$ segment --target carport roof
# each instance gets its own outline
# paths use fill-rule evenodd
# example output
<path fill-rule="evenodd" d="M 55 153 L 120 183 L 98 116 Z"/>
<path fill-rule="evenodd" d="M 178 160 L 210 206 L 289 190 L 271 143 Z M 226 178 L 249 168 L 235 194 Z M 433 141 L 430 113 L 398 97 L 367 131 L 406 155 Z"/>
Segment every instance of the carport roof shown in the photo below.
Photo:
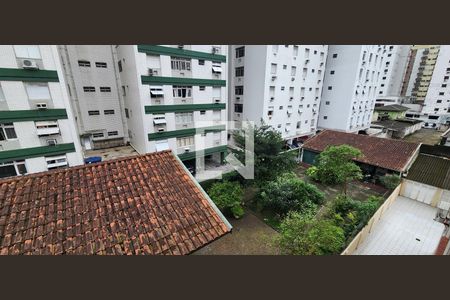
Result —
<path fill-rule="evenodd" d="M 419 155 L 411 167 L 408 173 L 406 178 L 410 180 L 445 189 L 450 190 L 450 159 L 442 157 L 433 156 L 425 154 L 419 154 Z"/>

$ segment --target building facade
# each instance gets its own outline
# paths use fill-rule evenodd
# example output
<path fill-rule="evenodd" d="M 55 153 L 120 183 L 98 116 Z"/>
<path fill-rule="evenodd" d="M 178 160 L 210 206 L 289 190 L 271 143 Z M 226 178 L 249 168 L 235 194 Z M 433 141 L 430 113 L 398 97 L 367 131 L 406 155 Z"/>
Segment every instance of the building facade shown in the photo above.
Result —
<path fill-rule="evenodd" d="M 114 54 L 115 47 L 110 45 L 63 45 L 58 46 L 65 76 L 68 86 L 68 90 L 76 120 L 82 146 L 87 150 L 112 147 L 123 145 L 128 141 L 124 110 L 123 100 L 119 91 L 119 84 L 117 74 L 117 65 L 115 62 Z"/>
<path fill-rule="evenodd" d="M 230 60 L 229 65 L 230 80 L 229 85 L 230 104 L 229 113 L 229 120 L 238 122 L 245 121 L 253 121 L 258 123 L 262 120 L 280 132 L 283 138 L 290 143 L 295 142 L 296 138 L 313 134 L 317 128 L 318 113 L 320 104 L 326 58 L 328 47 L 324 45 L 232 45 L 230 49 L 229 56 Z"/>
<path fill-rule="evenodd" d="M 70 105 L 69 98 L 57 48 L 53 45 L 0 45 L 0 177 L 5 177 L 45 171 L 56 168 L 84 164 L 80 144 L 78 140 L 74 118 Z"/>
<path fill-rule="evenodd" d="M 170 149 L 174 151 L 187 165 L 194 164 L 196 154 L 220 162 L 224 157 L 227 147 L 226 121 L 227 117 L 226 107 L 228 96 L 226 85 L 227 79 L 227 45 L 168 45 L 164 46 L 148 45 L 118 45 L 114 48 L 117 53 L 117 63 L 122 95 L 124 100 L 124 108 L 130 144 L 140 153 L 146 153 Z"/>
<path fill-rule="evenodd" d="M 321 103 L 320 107 L 318 127 L 324 129 L 331 129 L 348 132 L 357 132 L 361 130 L 365 130 L 369 128 L 377 95 L 377 91 L 383 67 L 387 65 L 383 62 L 383 45 L 333 45 L 328 47 L 328 51 Z"/>

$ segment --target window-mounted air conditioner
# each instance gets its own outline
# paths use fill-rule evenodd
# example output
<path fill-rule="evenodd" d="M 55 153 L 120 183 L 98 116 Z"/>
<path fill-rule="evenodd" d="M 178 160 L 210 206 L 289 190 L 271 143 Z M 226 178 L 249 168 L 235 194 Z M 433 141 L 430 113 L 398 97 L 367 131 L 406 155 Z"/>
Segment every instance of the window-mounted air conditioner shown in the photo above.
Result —
<path fill-rule="evenodd" d="M 36 62 L 28 59 L 24 59 L 21 61 L 22 67 L 23 69 L 38 70 L 39 68 Z"/>
<path fill-rule="evenodd" d="M 190 152 L 190 148 L 189 147 L 185 147 L 184 150 L 186 152 Z"/>
<path fill-rule="evenodd" d="M 217 98 L 215 99 L 214 100 L 215 103 L 220 103 L 221 101 L 221 99 Z"/>
<path fill-rule="evenodd" d="M 164 132 L 165 130 L 165 128 L 161 127 L 159 129 L 158 127 L 158 132 Z"/>
<path fill-rule="evenodd" d="M 36 108 L 39 109 L 43 110 L 47 109 L 47 103 L 36 103 Z"/>
<path fill-rule="evenodd" d="M 149 73 L 148 71 L 149 76 L 157 76 L 158 74 L 158 70 L 154 69 L 149 69 Z"/>

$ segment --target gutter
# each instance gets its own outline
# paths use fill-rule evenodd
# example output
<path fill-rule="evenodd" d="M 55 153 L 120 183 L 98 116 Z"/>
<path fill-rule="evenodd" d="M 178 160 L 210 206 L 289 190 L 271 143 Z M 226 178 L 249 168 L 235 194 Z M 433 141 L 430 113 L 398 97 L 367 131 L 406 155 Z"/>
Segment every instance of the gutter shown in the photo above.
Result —
<path fill-rule="evenodd" d="M 233 228 L 232 226 L 215 204 L 206 192 L 201 186 L 195 178 L 176 154 L 172 151 L 171 151 L 173 156 L 175 157 L 180 164 L 191 179 L 199 189 L 205 197 L 211 206 L 214 210 L 219 216 L 229 229 L 229 232 L 231 232 Z"/>

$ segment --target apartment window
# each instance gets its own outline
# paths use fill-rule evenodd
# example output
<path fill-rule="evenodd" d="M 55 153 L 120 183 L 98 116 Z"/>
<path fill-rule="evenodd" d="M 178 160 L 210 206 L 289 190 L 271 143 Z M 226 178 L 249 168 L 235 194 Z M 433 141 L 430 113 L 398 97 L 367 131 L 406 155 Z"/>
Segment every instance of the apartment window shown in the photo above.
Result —
<path fill-rule="evenodd" d="M 27 174 L 27 171 L 24 160 L 20 161 L 14 161 L 10 162 L 0 163 L 0 178 L 4 178 L 14 176 L 22 175 Z"/>
<path fill-rule="evenodd" d="M 173 86 L 173 97 L 176 98 L 188 98 L 192 97 L 192 87 L 190 86 Z"/>
<path fill-rule="evenodd" d="M 164 96 L 163 87 L 161 86 L 151 86 L 150 89 L 150 97 L 152 98 L 156 98 Z"/>
<path fill-rule="evenodd" d="M 279 106 L 279 110 L 282 110 L 283 108 L 283 106 Z"/>
<path fill-rule="evenodd" d="M 90 67 L 91 65 L 89 61 L 79 60 L 78 63 L 79 66 L 82 67 Z"/>
<path fill-rule="evenodd" d="M 187 70 L 191 70 L 191 60 L 186 58 L 176 57 L 171 57 L 171 68 L 174 70 L 178 70 L 182 71 Z"/>
<path fill-rule="evenodd" d="M 125 108 L 125 114 L 126 118 L 129 118 L 129 112 L 128 108 Z"/>
<path fill-rule="evenodd" d="M 338 54 L 337 55 L 336 53 L 332 55 L 332 58 L 337 58 Z"/>
<path fill-rule="evenodd" d="M 244 87 L 242 86 L 235 86 L 235 95 L 243 95 Z"/>
<path fill-rule="evenodd" d="M 6 99 L 3 92 L 1 85 L 0 86 L 0 101 L 5 101 Z"/>
<path fill-rule="evenodd" d="M 235 50 L 236 58 L 244 57 L 245 55 L 245 48 L 244 46 L 242 47 L 236 48 Z"/>
<path fill-rule="evenodd" d="M 330 101 L 326 101 L 325 104 L 326 105 L 330 105 Z"/>
<path fill-rule="evenodd" d="M 125 86 L 122 86 L 122 96 L 126 96 L 126 90 Z"/>
<path fill-rule="evenodd" d="M 118 135 L 118 131 L 110 131 L 106 134 L 108 134 L 108 136 L 117 136 Z"/>
<path fill-rule="evenodd" d="M 41 59 L 41 55 L 40 53 L 39 46 L 37 45 L 14 45 L 14 50 L 17 58 L 22 58 L 37 59 Z"/>
<path fill-rule="evenodd" d="M 332 90 L 332 86 L 328 86 L 328 90 Z"/>
<path fill-rule="evenodd" d="M 331 75 L 335 74 L 335 72 L 336 71 L 332 70 L 330 72 Z"/>
<path fill-rule="evenodd" d="M 200 115 L 205 115 L 206 113 L 206 111 L 205 110 L 201 110 L 200 113 Z"/>
<path fill-rule="evenodd" d="M 435 102 L 439 103 L 442 103 L 442 100 L 438 100 Z"/>
<path fill-rule="evenodd" d="M 199 90 L 201 91 L 205 91 L 205 88 L 207 87 L 203 86 L 199 86 Z"/>
<path fill-rule="evenodd" d="M 305 79 L 307 75 L 307 68 L 303 68 L 302 78 Z"/>
<path fill-rule="evenodd" d="M 439 92 L 439 95 L 444 95 L 444 92 Z"/>
<path fill-rule="evenodd" d="M 104 110 L 104 114 L 107 115 L 111 115 L 115 114 L 115 110 Z"/>
<path fill-rule="evenodd" d="M 442 84 L 441 87 L 443 88 L 447 87 L 447 84 Z"/>
<path fill-rule="evenodd" d="M 284 91 L 285 89 L 285 87 L 283 86 L 281 86 L 281 91 Z"/>
<path fill-rule="evenodd" d="M 328 117 L 326 116 L 322 116 L 324 117 L 322 118 L 326 120 Z"/>
<path fill-rule="evenodd" d="M 100 132 L 98 133 L 93 133 L 92 136 L 94 138 L 100 138 L 104 137 L 104 133 Z"/>
<path fill-rule="evenodd" d="M 298 51 L 299 47 L 294 45 L 293 50 L 293 54 L 294 56 L 298 56 Z"/>
<path fill-rule="evenodd" d="M 241 104 L 235 104 L 234 107 L 234 111 L 237 113 L 242 113 L 243 111 L 243 105 Z"/>
<path fill-rule="evenodd" d="M 296 74 L 296 68 L 297 67 L 293 66 L 291 68 L 291 76 L 295 76 Z"/>
<path fill-rule="evenodd" d="M 100 92 L 111 92 L 111 87 L 100 87 Z"/>
<path fill-rule="evenodd" d="M 382 80 L 386 80 L 386 77 L 382 77 Z"/>
<path fill-rule="evenodd" d="M 25 87 L 28 95 L 29 100 L 46 100 L 51 99 L 49 88 L 47 83 L 25 83 Z"/>
<path fill-rule="evenodd" d="M 240 77 L 244 76 L 244 67 L 238 67 L 236 68 L 235 69 L 235 75 L 236 77 Z"/>
<path fill-rule="evenodd" d="M 449 76 L 444 76 L 444 81 L 445 81 L 449 80 Z"/>
<path fill-rule="evenodd" d="M 311 69 L 311 72 L 314 73 L 315 71 L 315 69 Z"/>
<path fill-rule="evenodd" d="M 181 124 L 192 123 L 194 122 L 193 117 L 193 112 L 188 112 L 186 113 L 175 113 L 175 116 L 176 124 Z"/>
<path fill-rule="evenodd" d="M 308 59 L 309 57 L 310 50 L 311 49 L 307 48 L 305 50 L 305 59 Z"/>
<path fill-rule="evenodd" d="M 63 168 L 67 166 L 67 159 L 65 155 L 61 155 L 63 156 L 59 156 L 47 157 L 45 158 L 47 163 L 48 170 L 60 168 Z"/>
<path fill-rule="evenodd" d="M 99 110 L 90 110 L 92 111 L 88 111 L 88 115 L 92 116 L 96 115 L 100 115 L 100 114 Z"/>
<path fill-rule="evenodd" d="M 177 138 L 177 147 L 181 148 L 182 147 L 186 147 L 193 146 L 194 144 L 194 136 L 191 136 L 187 137 Z"/>
<path fill-rule="evenodd" d="M 213 62 L 212 65 L 212 72 L 218 74 L 222 73 L 222 71 L 221 62 Z"/>
<path fill-rule="evenodd" d="M 198 64 L 201 65 L 205 65 L 205 60 L 198 60 Z"/>
<path fill-rule="evenodd" d="M 283 65 L 283 69 L 287 69 L 287 65 Z"/>
<path fill-rule="evenodd" d="M 107 68 L 107 63 L 103 62 L 96 62 L 95 64 L 97 68 Z"/>
<path fill-rule="evenodd" d="M 83 86 L 83 91 L 86 92 L 95 92 L 95 87 L 91 86 L 85 86 L 84 88 Z"/>
<path fill-rule="evenodd" d="M 0 141 L 10 140 L 14 140 L 18 138 L 17 137 L 14 127 L 13 123 L 0 123 Z"/>
<path fill-rule="evenodd" d="M 271 66 L 271 74 L 276 74 L 277 72 L 277 64 L 272 63 Z"/>
<path fill-rule="evenodd" d="M 301 121 L 298 121 L 296 125 L 296 127 L 298 130 L 301 126 Z"/>
<path fill-rule="evenodd" d="M 435 108 L 434 111 L 437 112 L 439 111 L 439 108 Z"/>
<path fill-rule="evenodd" d="M 120 60 L 118 62 L 118 66 L 119 72 L 122 72 L 122 64 Z"/>
<path fill-rule="evenodd" d="M 317 50 L 314 50 L 314 54 L 317 54 Z"/>

